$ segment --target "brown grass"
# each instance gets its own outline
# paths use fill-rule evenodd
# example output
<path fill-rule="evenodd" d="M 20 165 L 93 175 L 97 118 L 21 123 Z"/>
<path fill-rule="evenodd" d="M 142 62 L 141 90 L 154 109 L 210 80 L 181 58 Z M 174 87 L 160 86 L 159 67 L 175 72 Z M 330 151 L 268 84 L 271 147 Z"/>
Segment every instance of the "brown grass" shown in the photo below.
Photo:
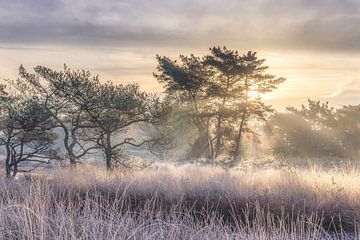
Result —
<path fill-rule="evenodd" d="M 357 231 L 357 222 L 360 218 L 360 169 L 355 166 L 327 169 L 316 167 L 301 169 L 297 168 L 275 169 L 229 170 L 213 167 L 175 166 L 167 165 L 130 173 L 116 172 L 110 175 L 106 172 L 90 166 L 81 166 L 76 170 L 62 170 L 50 177 L 41 177 L 31 180 L 20 179 L 14 182 L 4 181 L 0 182 L 0 239 L 321 239 L 348 239 L 355 238 Z"/>

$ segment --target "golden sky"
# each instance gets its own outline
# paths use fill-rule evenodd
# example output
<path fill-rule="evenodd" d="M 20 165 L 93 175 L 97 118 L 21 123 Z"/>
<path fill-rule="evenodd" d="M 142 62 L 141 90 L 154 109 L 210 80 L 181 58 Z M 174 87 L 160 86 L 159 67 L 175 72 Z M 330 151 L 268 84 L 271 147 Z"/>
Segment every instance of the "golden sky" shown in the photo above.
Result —
<path fill-rule="evenodd" d="M 3 19 L 0 23 L 0 78 L 15 78 L 20 64 L 30 69 L 38 65 L 43 65 L 60 70 L 65 62 L 71 69 L 83 68 L 100 75 L 103 80 L 112 80 L 119 83 L 138 81 L 142 89 L 149 91 L 161 91 L 161 87 L 151 75 L 156 66 L 155 55 L 159 54 L 175 58 L 180 54 L 206 55 L 209 47 L 225 45 L 229 48 L 238 50 L 245 53 L 249 50 L 257 51 L 261 57 L 266 58 L 271 72 L 277 75 L 286 77 L 287 81 L 276 91 L 266 96 L 266 101 L 281 110 L 288 105 L 299 105 L 309 98 L 327 100 L 335 106 L 360 103 L 360 2 L 356 0 L 248 0 L 240 1 L 200 0 L 196 1 L 184 0 L 111 0 L 101 1 L 89 0 L 85 1 L 55 0 L 16 0 L 10 1 L 0 0 L 0 15 Z"/>

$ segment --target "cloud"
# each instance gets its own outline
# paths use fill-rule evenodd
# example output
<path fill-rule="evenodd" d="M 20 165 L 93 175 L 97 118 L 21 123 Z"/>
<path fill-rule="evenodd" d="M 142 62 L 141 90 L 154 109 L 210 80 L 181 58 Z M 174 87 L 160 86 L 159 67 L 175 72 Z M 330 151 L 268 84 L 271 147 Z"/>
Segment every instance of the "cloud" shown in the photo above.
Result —
<path fill-rule="evenodd" d="M 320 98 L 341 104 L 358 103 L 360 91 L 359 81 L 360 31 L 360 0 L 214 0 L 109 0 L 0 0 L 0 51 L 2 58 L 0 62 L 0 79 L 17 76 L 17 69 L 20 63 L 30 68 L 40 64 L 59 69 L 65 63 L 74 68 L 85 68 L 101 75 L 103 79 L 111 79 L 117 82 L 130 81 L 140 82 L 144 88 L 153 91 L 160 89 L 152 75 L 156 65 L 155 54 L 161 54 L 171 57 L 192 52 L 203 55 L 209 47 L 215 45 L 223 45 L 243 51 L 250 49 L 257 50 L 269 59 L 270 69 L 288 78 L 287 82 L 277 90 L 272 101 L 276 105 L 299 104 L 303 98 Z M 271 58 L 271 53 L 278 57 L 281 61 Z"/>
<path fill-rule="evenodd" d="M 360 94 L 360 80 L 358 79 L 354 79 L 352 80 L 347 82 L 340 87 L 333 93 L 327 96 L 322 97 L 324 100 L 328 100 L 332 102 L 335 102 L 339 104 L 345 104 L 354 103 L 354 102 L 358 103 L 359 98 Z"/>
<path fill-rule="evenodd" d="M 308 0 L 246 0 L 242 1 L 232 0 L 225 1 L 215 0 L 182 1 L 172 0 L 108 0 L 104 1 L 86 0 L 73 1 L 67 0 L 0 0 L 0 14 L 2 18 L 0 25 L 0 44 L 59 44 L 81 46 L 85 44 L 95 46 L 113 46 L 126 45 L 177 46 L 181 45 L 188 46 L 234 43 L 252 47 L 303 49 L 312 49 L 338 51 L 360 51 L 359 41 L 360 37 L 360 14 L 360 3 L 356 0 L 320 0 L 316 1 Z"/>

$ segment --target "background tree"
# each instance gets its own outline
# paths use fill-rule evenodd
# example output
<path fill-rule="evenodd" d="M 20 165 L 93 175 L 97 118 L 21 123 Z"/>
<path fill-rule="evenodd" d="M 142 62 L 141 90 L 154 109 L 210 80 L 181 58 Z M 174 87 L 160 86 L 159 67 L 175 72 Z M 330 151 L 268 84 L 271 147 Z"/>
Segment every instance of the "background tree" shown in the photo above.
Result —
<path fill-rule="evenodd" d="M 209 150 L 208 158 L 218 158 L 227 144 L 227 153 L 234 160 L 238 160 L 241 152 L 240 147 L 242 140 L 242 135 L 246 131 L 251 134 L 250 127 L 248 124 L 250 119 L 263 120 L 272 112 L 271 108 L 263 103 L 260 97 L 251 97 L 255 94 L 259 96 L 264 93 L 273 91 L 281 83 L 286 80 L 283 78 L 278 78 L 265 72 L 268 67 L 263 65 L 265 60 L 257 58 L 256 53 L 250 52 L 244 55 L 240 55 L 237 51 L 230 50 L 225 47 L 215 47 L 210 49 L 210 54 L 201 58 L 191 55 L 190 57 L 180 56 L 180 63 L 165 57 L 157 57 L 158 61 L 157 73 L 153 75 L 162 83 L 165 83 L 165 89 L 168 94 L 178 96 L 187 116 L 190 116 L 193 123 L 198 130 L 198 137 L 194 142 L 194 148 L 201 150 Z M 202 156 L 203 151 L 198 155 L 194 155 L 194 157 Z M 213 142 L 215 139 L 215 149 Z"/>
<path fill-rule="evenodd" d="M 335 135 L 339 140 L 344 152 L 347 157 L 359 157 L 360 155 L 360 105 L 348 105 L 336 110 L 335 116 L 336 122 L 336 130 Z"/>
<path fill-rule="evenodd" d="M 210 118 L 212 114 L 212 109 L 207 102 L 206 94 L 205 91 L 207 86 L 208 80 L 211 76 L 211 72 L 206 69 L 201 59 L 192 55 L 188 56 L 180 55 L 180 63 L 177 62 L 166 57 L 157 56 L 158 63 L 157 72 L 153 74 L 158 80 L 159 82 L 164 84 L 165 90 L 172 102 L 175 110 L 177 110 L 176 121 L 188 122 L 187 127 L 188 129 L 191 125 L 195 126 L 197 133 L 193 142 L 190 154 L 191 156 L 196 158 L 204 156 L 208 158 L 213 158 L 213 148 L 212 139 L 210 133 Z"/>
<path fill-rule="evenodd" d="M 281 77 L 278 78 L 274 75 L 267 73 L 268 66 L 264 65 L 266 59 L 258 59 L 256 52 L 249 52 L 241 57 L 242 63 L 244 70 L 244 75 L 242 81 L 242 85 L 243 93 L 242 102 L 238 105 L 240 114 L 240 120 L 238 124 L 237 138 L 235 140 L 235 146 L 233 156 L 234 161 L 239 160 L 241 153 L 241 144 L 243 132 L 247 129 L 248 125 L 249 119 L 254 118 L 264 120 L 267 114 L 272 112 L 271 106 L 266 106 L 261 99 L 261 95 L 272 91 L 277 88 L 279 84 L 285 81 L 285 78 Z M 255 95 L 258 97 L 251 97 Z"/>
<path fill-rule="evenodd" d="M 321 130 L 319 129 L 334 127 L 335 123 L 335 119 L 334 108 L 330 107 L 328 102 L 323 102 L 323 103 L 317 100 L 314 100 L 308 99 L 308 103 L 307 106 L 303 104 L 300 109 L 295 108 L 290 106 L 286 108 L 287 111 L 295 114 L 300 116 L 306 120 L 307 121 L 311 123 L 313 131 L 314 130 Z"/>
<path fill-rule="evenodd" d="M 313 124 L 305 119 L 300 115 L 295 114 L 291 112 L 286 113 L 276 113 L 267 124 L 273 130 L 270 139 L 273 154 L 282 156 L 283 157 L 320 157 L 324 156 L 331 157 L 343 157 L 343 150 L 337 139 L 327 131 L 323 131 L 323 129 L 313 130 Z"/>
<path fill-rule="evenodd" d="M 92 127 L 86 119 L 86 113 L 83 106 L 81 105 L 81 101 L 77 101 L 73 96 L 77 96 L 76 92 L 87 92 L 91 86 L 90 82 L 97 83 L 98 81 L 97 77 L 92 77 L 90 73 L 84 70 L 72 71 L 65 66 L 63 71 L 54 71 L 48 68 L 41 66 L 35 68 L 35 74 L 28 73 L 23 66 L 20 66 L 19 71 L 21 79 L 18 80 L 17 84 L 22 86 L 23 92 L 26 88 L 28 93 L 34 95 L 41 99 L 43 106 L 48 112 L 54 124 L 53 129 L 61 129 L 64 136 L 62 140 L 63 145 L 66 152 L 66 156 L 69 160 L 72 167 L 84 156 L 97 148 L 97 146 L 87 144 L 85 141 L 81 141 L 81 135 L 90 128 Z"/>
<path fill-rule="evenodd" d="M 30 172 L 40 166 L 45 164 L 49 164 L 52 160 L 59 159 L 58 153 L 55 147 L 54 141 L 58 136 L 49 130 L 52 124 L 50 118 L 49 112 L 44 109 L 39 101 L 36 97 L 30 97 L 24 98 L 14 97 L 12 98 L 8 98 L 2 113 L 0 143 L 5 146 L 6 152 L 5 165 L 6 177 L 15 177 L 18 172 Z"/>
<path fill-rule="evenodd" d="M 308 105 L 302 105 L 300 109 L 293 107 L 287 107 L 287 113 L 277 114 L 270 122 L 274 132 L 274 137 L 272 140 L 275 152 L 279 153 L 285 156 L 318 157 L 322 156 L 345 157 L 359 157 L 359 152 L 358 148 L 360 141 L 360 110 L 359 105 L 354 105 L 344 106 L 338 109 L 329 106 L 329 102 L 324 102 L 308 99 Z"/>
<path fill-rule="evenodd" d="M 121 85 L 115 85 L 111 82 L 102 84 L 98 81 L 90 81 L 87 79 L 80 84 L 88 86 L 86 91 L 79 91 L 75 89 L 67 91 L 71 95 L 67 96 L 75 99 L 76 104 L 80 105 L 85 112 L 89 123 L 92 127 L 85 132 L 84 140 L 93 142 L 105 155 L 106 166 L 108 170 L 112 170 L 115 163 L 125 167 L 132 167 L 124 162 L 123 149 L 126 146 L 138 147 L 147 146 L 151 153 L 157 145 L 166 144 L 166 138 L 162 135 L 156 137 L 143 136 L 146 138 L 135 140 L 135 134 L 132 135 L 129 131 L 131 127 L 135 128 L 142 124 L 154 126 L 158 124 L 160 125 L 168 112 L 168 105 L 155 96 L 147 94 L 139 90 L 139 86 L 135 84 Z"/>
<path fill-rule="evenodd" d="M 208 83 L 207 96 L 212 102 L 216 110 L 215 130 L 216 139 L 215 158 L 219 156 L 221 150 L 224 145 L 224 133 L 226 133 L 226 129 L 231 129 L 232 132 L 231 124 L 236 114 L 236 108 L 233 107 L 242 100 L 244 92 L 242 81 L 244 74 L 244 68 L 242 60 L 237 51 L 227 49 L 226 47 L 221 48 L 219 47 L 210 48 L 211 54 L 204 57 L 204 64 L 212 70 L 213 76 L 207 80 L 210 82 Z"/>
<path fill-rule="evenodd" d="M 213 68 L 215 76 L 212 78 L 210 90 L 211 96 L 216 98 L 216 102 L 218 102 L 218 106 L 216 130 L 216 142 L 217 156 L 223 144 L 221 144 L 223 135 L 222 122 L 233 124 L 232 133 L 237 125 L 237 134 L 232 134 L 230 139 L 234 142 L 232 151 L 233 160 L 238 160 L 241 154 L 241 148 L 242 136 L 244 132 L 251 133 L 251 129 L 248 124 L 250 119 L 265 120 L 269 114 L 273 111 L 270 106 L 266 106 L 260 97 L 264 93 L 273 91 L 281 83 L 286 80 L 283 77 L 279 78 L 266 72 L 268 67 L 264 65 L 265 59 L 258 59 L 255 52 L 249 52 L 242 56 L 236 51 L 230 50 L 225 47 L 215 47 L 211 49 L 211 54 L 205 57 L 205 64 Z"/>

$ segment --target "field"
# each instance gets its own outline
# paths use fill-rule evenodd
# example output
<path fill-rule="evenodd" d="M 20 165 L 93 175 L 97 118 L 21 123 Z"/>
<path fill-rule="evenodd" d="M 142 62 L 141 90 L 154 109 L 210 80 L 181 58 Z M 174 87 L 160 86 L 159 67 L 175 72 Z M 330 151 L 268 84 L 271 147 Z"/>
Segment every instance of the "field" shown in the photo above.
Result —
<path fill-rule="evenodd" d="M 226 170 L 219 167 L 184 165 L 178 166 L 168 164 L 133 172 L 116 171 L 110 174 L 93 166 L 80 164 L 76 170 L 66 169 L 56 172 L 50 176 L 41 175 L 23 176 L 14 181 L 0 180 L 0 239 L 175 239 L 336 239 L 357 239 L 358 222 L 360 218 L 360 168 L 354 164 L 331 168 L 318 166 L 304 167 L 250 168 Z"/>

